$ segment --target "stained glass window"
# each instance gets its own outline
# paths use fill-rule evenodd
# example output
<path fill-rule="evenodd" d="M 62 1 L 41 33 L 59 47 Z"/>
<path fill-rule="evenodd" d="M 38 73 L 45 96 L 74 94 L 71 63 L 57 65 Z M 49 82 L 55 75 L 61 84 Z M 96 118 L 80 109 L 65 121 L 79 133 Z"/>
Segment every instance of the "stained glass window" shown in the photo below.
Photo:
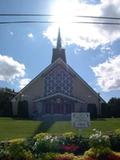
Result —
<path fill-rule="evenodd" d="M 51 71 L 51 72 L 46 75 L 44 80 L 45 84 L 45 95 L 48 95 L 56 93 L 62 93 L 68 95 L 72 95 L 72 77 L 70 73 L 60 66 L 58 66 Z"/>

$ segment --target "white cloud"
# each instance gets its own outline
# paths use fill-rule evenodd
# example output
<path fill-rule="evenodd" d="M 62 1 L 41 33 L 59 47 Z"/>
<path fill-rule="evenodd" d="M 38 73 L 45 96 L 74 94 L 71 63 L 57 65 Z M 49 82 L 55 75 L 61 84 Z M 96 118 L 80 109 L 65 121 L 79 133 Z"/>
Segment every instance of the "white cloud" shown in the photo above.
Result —
<path fill-rule="evenodd" d="M 19 88 L 21 89 L 25 87 L 25 86 L 32 80 L 28 78 L 24 78 L 20 80 L 19 83 Z"/>
<path fill-rule="evenodd" d="M 11 81 L 11 82 L 17 78 L 24 77 L 25 73 L 25 68 L 24 64 L 22 64 L 17 61 L 16 61 L 11 57 L 4 55 L 0 55 L 0 80 L 3 81 Z"/>
<path fill-rule="evenodd" d="M 101 55 L 99 56 L 104 57 L 106 54 L 104 53 L 107 53 L 107 57 L 108 55 L 110 57 L 114 55 L 114 50 L 113 52 L 112 46 L 107 45 L 103 45 L 105 46 L 102 46 L 100 50 L 101 50 Z M 103 53 L 103 54 L 102 55 L 102 53 Z"/>
<path fill-rule="evenodd" d="M 34 38 L 34 35 L 32 33 L 28 33 L 27 36 L 32 39 Z"/>
<path fill-rule="evenodd" d="M 113 56 L 115 57 L 109 58 L 106 62 L 96 65 L 98 66 L 92 67 L 91 67 L 97 78 L 97 82 L 100 87 L 101 87 L 103 91 L 119 90 L 120 90 L 120 55 L 116 56 Z"/>
<path fill-rule="evenodd" d="M 75 44 L 85 49 L 89 49 L 90 48 L 94 49 L 99 46 L 108 44 L 112 44 L 114 41 L 119 39 L 120 37 L 120 32 L 119 25 L 106 25 L 80 24 L 73 24 L 69 22 L 74 21 L 94 21 L 95 19 L 86 18 L 86 19 L 78 17 L 73 17 L 74 15 L 103 16 L 119 17 L 120 13 L 120 0 L 101 0 L 101 3 L 99 3 L 95 5 L 94 4 L 82 3 L 82 1 L 76 0 L 67 1 L 62 0 L 58 4 L 58 0 L 56 4 L 54 4 L 51 12 L 57 16 L 51 18 L 59 23 L 53 24 L 48 27 L 48 29 L 43 33 L 55 46 L 55 41 L 58 30 L 59 25 L 60 26 L 62 35 L 63 42 L 65 45 L 70 44 Z M 95 21 L 106 22 L 106 20 L 105 20 L 98 19 Z M 107 22 L 117 22 L 119 21 L 111 20 L 107 20 Z"/>

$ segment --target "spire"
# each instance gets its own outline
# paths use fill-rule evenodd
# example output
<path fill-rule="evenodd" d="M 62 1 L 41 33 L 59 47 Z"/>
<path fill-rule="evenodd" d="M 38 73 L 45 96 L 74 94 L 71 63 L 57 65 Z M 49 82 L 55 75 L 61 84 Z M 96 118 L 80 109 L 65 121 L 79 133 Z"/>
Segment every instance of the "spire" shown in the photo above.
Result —
<path fill-rule="evenodd" d="M 57 40 L 57 49 L 61 49 L 61 39 L 60 28 L 59 28 Z"/>
<path fill-rule="evenodd" d="M 56 48 L 53 48 L 52 61 L 51 63 L 54 63 L 57 59 L 61 58 L 66 64 L 66 60 L 65 49 L 62 48 L 61 41 L 60 29 L 59 27 L 57 40 L 57 44 Z"/>

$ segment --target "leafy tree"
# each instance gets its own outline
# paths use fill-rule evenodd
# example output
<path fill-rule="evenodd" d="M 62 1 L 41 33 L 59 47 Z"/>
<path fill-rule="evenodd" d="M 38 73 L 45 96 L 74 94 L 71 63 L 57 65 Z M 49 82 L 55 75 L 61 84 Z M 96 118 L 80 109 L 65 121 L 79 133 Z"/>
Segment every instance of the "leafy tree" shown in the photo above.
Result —
<path fill-rule="evenodd" d="M 110 109 L 110 112 L 111 116 L 116 117 L 120 117 L 120 98 L 116 98 L 114 97 L 112 98 L 108 101 L 108 105 Z"/>
<path fill-rule="evenodd" d="M 0 116 L 11 116 L 12 114 L 12 104 L 11 102 L 12 96 L 13 98 L 16 93 L 14 92 L 15 91 L 8 88 L 1 88 L 0 91 Z"/>
<path fill-rule="evenodd" d="M 108 104 L 113 105 L 119 105 L 120 107 L 120 98 L 116 98 L 115 97 L 111 98 L 108 102 Z"/>
<path fill-rule="evenodd" d="M 93 120 L 93 118 L 97 118 L 97 109 L 96 104 L 94 104 L 90 103 L 89 105 L 88 103 L 87 110 L 89 113 L 90 111 L 90 116 Z"/>
<path fill-rule="evenodd" d="M 101 106 L 101 115 L 104 119 L 105 118 L 111 117 L 111 107 L 106 103 L 102 103 Z"/>
<path fill-rule="evenodd" d="M 28 118 L 29 117 L 28 108 L 28 101 L 24 100 L 25 101 L 19 101 L 18 106 L 18 117 L 23 118 Z"/>

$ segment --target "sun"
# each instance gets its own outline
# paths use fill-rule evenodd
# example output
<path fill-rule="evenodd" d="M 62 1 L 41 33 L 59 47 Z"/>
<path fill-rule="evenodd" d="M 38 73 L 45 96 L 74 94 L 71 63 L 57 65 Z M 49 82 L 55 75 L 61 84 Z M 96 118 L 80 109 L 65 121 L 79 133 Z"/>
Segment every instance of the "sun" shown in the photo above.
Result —
<path fill-rule="evenodd" d="M 49 9 L 49 14 L 54 15 L 50 17 L 49 21 L 55 22 L 50 24 L 49 24 L 43 35 L 48 38 L 53 45 L 54 47 L 56 44 L 56 36 L 58 32 L 59 27 L 61 31 L 62 43 L 62 47 L 64 47 L 68 45 L 74 44 L 77 46 L 78 46 L 82 47 L 86 49 L 91 48 L 96 48 L 100 43 L 104 44 L 108 41 L 106 37 L 102 34 L 101 33 L 101 28 L 100 28 L 94 24 L 88 24 L 82 23 L 87 21 L 88 22 L 92 20 L 93 22 L 93 19 L 81 17 L 84 16 L 92 16 L 97 15 L 95 16 L 100 16 L 101 13 L 100 4 L 99 5 L 95 5 L 83 3 L 85 1 L 83 0 L 54 0 L 51 4 L 50 11 Z"/>
<path fill-rule="evenodd" d="M 55 38 L 57 34 L 58 30 L 58 28 L 60 28 L 62 35 L 62 44 L 63 46 L 67 44 L 68 42 L 69 44 L 69 39 L 67 37 L 68 35 L 73 34 L 73 31 L 75 27 L 75 24 L 71 23 L 74 22 L 76 20 L 75 17 L 75 16 L 77 13 L 77 11 L 79 4 L 78 0 L 58 0 L 54 1 L 54 3 L 52 3 L 50 11 L 50 14 L 54 16 L 50 17 L 50 21 L 54 22 L 56 23 L 52 23 L 48 28 L 47 32 L 43 34 L 46 36 L 46 34 L 49 38 L 51 37 L 50 41 L 51 41 L 54 46 L 56 44 L 56 40 Z"/>
<path fill-rule="evenodd" d="M 74 20 L 76 12 L 77 0 L 72 1 L 68 0 L 58 0 L 60 1 L 56 1 L 56 3 L 54 3 L 51 9 L 51 12 L 54 16 L 50 19 L 53 21 L 60 27 L 67 25 L 68 23 L 72 23 Z"/>

